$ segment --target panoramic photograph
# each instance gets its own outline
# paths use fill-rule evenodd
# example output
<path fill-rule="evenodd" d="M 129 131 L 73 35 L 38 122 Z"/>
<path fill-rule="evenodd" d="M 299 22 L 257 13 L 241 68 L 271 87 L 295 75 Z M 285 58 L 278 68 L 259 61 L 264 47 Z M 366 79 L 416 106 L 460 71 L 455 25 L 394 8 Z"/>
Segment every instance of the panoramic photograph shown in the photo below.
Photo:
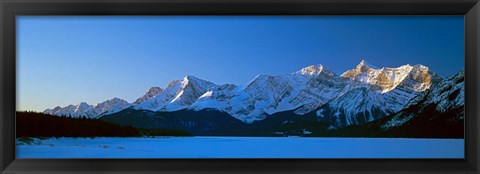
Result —
<path fill-rule="evenodd" d="M 16 158 L 464 158 L 464 121 L 464 58 L 464 16 L 17 16 L 16 137 Z"/>

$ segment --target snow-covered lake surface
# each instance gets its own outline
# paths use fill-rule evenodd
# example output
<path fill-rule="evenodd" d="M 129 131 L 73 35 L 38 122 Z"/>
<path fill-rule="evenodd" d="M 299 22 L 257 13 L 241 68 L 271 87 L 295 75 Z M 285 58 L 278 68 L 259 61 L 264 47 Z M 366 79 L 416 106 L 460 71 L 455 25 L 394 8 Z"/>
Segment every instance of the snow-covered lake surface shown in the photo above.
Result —
<path fill-rule="evenodd" d="M 464 139 L 417 139 L 395 138 L 315 138 L 253 137 L 155 137 L 153 138 L 64 138 L 35 139 L 29 144 L 17 140 L 16 152 L 17 158 L 464 158 Z"/>

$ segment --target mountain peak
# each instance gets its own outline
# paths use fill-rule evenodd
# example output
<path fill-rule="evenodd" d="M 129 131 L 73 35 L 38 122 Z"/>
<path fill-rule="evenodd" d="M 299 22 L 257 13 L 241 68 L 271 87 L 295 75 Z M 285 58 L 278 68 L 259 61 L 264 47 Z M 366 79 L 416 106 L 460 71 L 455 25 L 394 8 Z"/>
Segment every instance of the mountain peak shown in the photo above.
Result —
<path fill-rule="evenodd" d="M 80 104 L 76 106 L 75 111 L 76 112 L 82 112 L 87 110 L 91 108 L 92 108 L 92 106 L 85 102 L 81 102 Z"/>
<path fill-rule="evenodd" d="M 316 65 L 311 65 L 301 69 L 300 72 L 301 74 L 306 75 L 313 75 L 321 73 L 324 68 L 324 66 L 320 64 Z"/>
<path fill-rule="evenodd" d="M 137 99 L 136 99 L 134 103 L 137 104 L 145 101 L 157 95 L 163 91 L 163 89 L 159 87 L 154 86 L 154 87 L 149 88 L 149 89 L 144 95 Z"/>
<path fill-rule="evenodd" d="M 119 102 L 124 103 L 128 103 L 128 102 L 124 100 L 117 97 L 114 97 L 114 98 L 107 100 L 101 103 L 111 102 L 112 103 L 121 103 Z"/>
<path fill-rule="evenodd" d="M 194 76 L 190 75 L 187 75 L 182 79 L 187 81 L 194 80 L 202 80 Z"/>
<path fill-rule="evenodd" d="M 187 75 L 183 78 L 182 82 L 182 86 L 184 87 L 189 84 L 193 84 L 204 83 L 208 82 L 208 81 L 198 78 L 194 76 L 188 75 Z"/>
<path fill-rule="evenodd" d="M 429 68 L 428 67 L 421 64 L 417 64 L 412 67 L 415 68 L 416 68 L 424 70 L 429 70 Z M 409 65 L 408 63 L 407 65 Z"/>
<path fill-rule="evenodd" d="M 82 103 L 79 103 L 78 107 L 84 107 L 89 106 L 89 104 L 85 102 L 80 102 Z"/>
<path fill-rule="evenodd" d="M 364 59 L 362 59 L 359 64 L 359 65 L 363 65 L 367 63 Z"/>
<path fill-rule="evenodd" d="M 208 86 L 212 86 L 216 85 L 212 83 L 212 82 L 195 77 L 195 76 L 188 75 L 184 77 L 182 83 L 182 88 L 184 88 L 188 85 L 193 85 Z"/>
<path fill-rule="evenodd" d="M 360 63 L 356 66 L 357 71 L 364 72 L 365 72 L 371 69 L 376 69 L 377 67 L 369 63 L 362 59 Z"/>
<path fill-rule="evenodd" d="M 161 87 L 153 86 L 154 87 L 150 87 L 147 92 L 147 93 L 160 92 L 163 90 Z"/>
<path fill-rule="evenodd" d="M 187 75 L 182 79 L 185 80 L 189 80 L 193 78 L 191 77 L 195 78 L 193 76 Z"/>
<path fill-rule="evenodd" d="M 99 115 L 117 112 L 126 108 L 130 106 L 131 104 L 124 100 L 116 97 L 113 98 L 100 103 L 96 104 L 91 112 L 95 113 L 95 114 L 91 116 L 97 116 Z"/>
<path fill-rule="evenodd" d="M 335 74 L 326 68 L 321 64 L 317 64 L 319 65 L 311 65 L 303 68 L 299 71 L 296 72 L 296 73 L 304 75 L 319 75 L 323 73 L 326 74 L 330 76 L 334 76 Z"/>
<path fill-rule="evenodd" d="M 115 98 L 110 99 L 110 101 L 122 101 L 124 100 L 117 97 L 113 97 Z"/>

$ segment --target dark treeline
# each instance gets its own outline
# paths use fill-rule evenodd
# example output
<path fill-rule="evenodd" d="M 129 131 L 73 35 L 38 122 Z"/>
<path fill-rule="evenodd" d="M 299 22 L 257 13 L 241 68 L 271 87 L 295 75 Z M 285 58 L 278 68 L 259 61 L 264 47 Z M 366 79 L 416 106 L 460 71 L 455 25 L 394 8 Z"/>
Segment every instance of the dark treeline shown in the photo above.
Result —
<path fill-rule="evenodd" d="M 124 137 L 141 136 L 141 133 L 136 128 L 129 126 L 121 126 L 96 119 L 80 118 L 75 118 L 54 116 L 46 114 L 28 111 L 16 111 L 16 137 Z"/>

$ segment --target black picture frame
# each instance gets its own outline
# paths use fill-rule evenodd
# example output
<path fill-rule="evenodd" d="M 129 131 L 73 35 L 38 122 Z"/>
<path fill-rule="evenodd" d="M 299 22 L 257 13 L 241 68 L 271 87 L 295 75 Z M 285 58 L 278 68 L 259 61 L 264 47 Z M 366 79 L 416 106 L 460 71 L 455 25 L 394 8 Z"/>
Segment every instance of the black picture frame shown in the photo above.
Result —
<path fill-rule="evenodd" d="M 349 173 L 353 172 L 366 173 L 376 172 L 385 173 L 479 173 L 479 147 L 479 129 L 480 123 L 478 117 L 479 98 L 478 91 L 479 84 L 480 32 L 480 4 L 478 0 L 202 0 L 20 0 L 0 0 L 0 54 L 0 169 L 1 173 L 113 173 L 117 172 L 126 173 L 280 173 Z M 465 15 L 465 104 L 465 159 L 15 159 L 15 126 L 16 84 L 16 30 L 15 19 L 16 15 Z"/>

